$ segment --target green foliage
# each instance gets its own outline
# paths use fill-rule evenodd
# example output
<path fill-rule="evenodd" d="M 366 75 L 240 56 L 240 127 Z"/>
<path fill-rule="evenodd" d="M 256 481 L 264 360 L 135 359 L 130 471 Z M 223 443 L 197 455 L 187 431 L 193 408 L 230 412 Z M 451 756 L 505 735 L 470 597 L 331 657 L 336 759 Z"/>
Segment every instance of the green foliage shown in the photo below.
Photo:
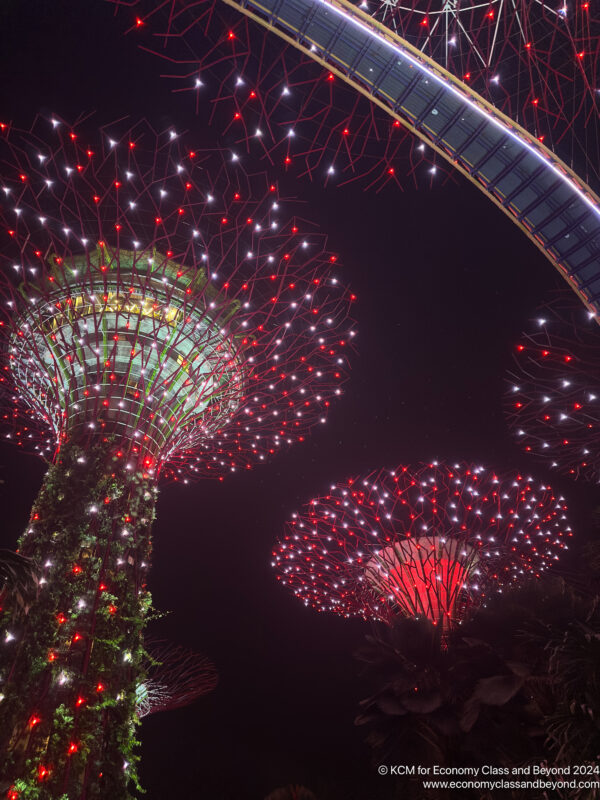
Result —
<path fill-rule="evenodd" d="M 22 780 L 17 780 L 12 784 L 11 789 L 19 793 L 19 800 L 44 800 L 48 796 L 45 792 L 45 788 L 39 785 L 37 786 L 33 786 Z M 62 794 L 57 797 L 53 797 L 53 800 L 70 800 L 67 794 Z"/>
<path fill-rule="evenodd" d="M 55 464 L 50 467 L 32 511 L 30 524 L 20 541 L 21 553 L 39 564 L 45 580 L 38 599 L 16 625 L 14 617 L 5 613 L 1 621 L 16 638 L 0 653 L 0 676 L 3 680 L 2 723 L 0 727 L 0 774 L 19 794 L 19 799 L 54 800 L 62 795 L 79 796 L 84 785 L 87 798 L 131 799 L 129 784 L 138 791 L 135 688 L 144 677 L 143 632 L 152 603 L 144 582 L 151 551 L 150 534 L 156 496 L 155 486 L 141 473 L 124 469 L 110 441 L 102 440 L 83 450 L 72 443 L 64 446 Z"/>

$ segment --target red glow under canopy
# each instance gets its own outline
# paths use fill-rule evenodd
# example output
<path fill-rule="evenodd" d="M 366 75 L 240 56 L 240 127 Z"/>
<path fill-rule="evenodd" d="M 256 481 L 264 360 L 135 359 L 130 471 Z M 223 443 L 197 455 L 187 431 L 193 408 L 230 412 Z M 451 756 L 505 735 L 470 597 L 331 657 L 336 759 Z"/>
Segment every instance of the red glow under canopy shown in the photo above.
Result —
<path fill-rule="evenodd" d="M 425 616 L 436 624 L 440 624 L 445 628 L 450 627 L 456 618 L 458 601 L 466 586 L 468 578 L 476 571 L 478 560 L 477 551 L 469 545 L 455 540 L 436 537 L 423 537 L 419 539 L 405 539 L 383 549 L 368 562 L 365 571 L 366 576 L 371 585 L 383 598 L 396 604 L 406 616 L 414 617 Z"/>

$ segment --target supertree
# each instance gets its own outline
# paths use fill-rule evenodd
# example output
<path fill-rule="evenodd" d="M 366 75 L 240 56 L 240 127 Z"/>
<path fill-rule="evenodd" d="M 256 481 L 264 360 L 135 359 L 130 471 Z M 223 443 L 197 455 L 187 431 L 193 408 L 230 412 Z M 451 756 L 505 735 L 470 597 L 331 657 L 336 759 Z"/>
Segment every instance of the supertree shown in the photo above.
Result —
<path fill-rule="evenodd" d="M 56 798 L 129 797 L 127 786 L 135 774 L 136 691 L 144 677 L 143 629 L 151 600 L 146 585 L 151 553 L 151 531 L 159 479 L 185 482 L 202 477 L 223 478 L 304 439 L 313 425 L 323 423 L 331 402 L 341 391 L 353 330 L 347 314 L 353 298 L 340 280 L 336 255 L 325 251 L 325 238 L 305 221 L 285 214 L 286 204 L 266 175 L 245 173 L 235 152 L 192 150 L 173 129 L 157 133 L 148 122 L 116 123 L 93 133 L 83 124 L 73 127 L 57 119 L 38 118 L 28 132 L 3 125 L 0 144 L 2 184 L 2 416 L 9 440 L 51 462 L 18 548 L 41 568 L 40 596 L 20 625 L 6 618 L 1 651 L 2 725 L 0 729 L 1 773 L 10 783 L 10 798 Z"/>
<path fill-rule="evenodd" d="M 540 308 L 528 331 L 522 335 L 513 352 L 514 367 L 507 373 L 505 403 L 509 425 L 519 444 L 526 452 L 531 453 L 559 472 L 596 483 L 600 482 L 600 377 L 600 331 L 595 317 L 569 298 L 561 296 Z"/>
<path fill-rule="evenodd" d="M 342 183 L 353 179 L 378 188 L 407 174 L 431 180 L 432 168 L 445 169 L 430 147 L 418 143 L 378 107 L 327 70 L 327 54 L 300 52 L 240 14 L 249 4 L 216 0 L 110 0 L 125 9 L 145 48 L 162 57 L 165 77 L 172 80 L 176 91 L 187 92 L 203 111 L 210 102 L 218 124 L 233 140 L 290 169 Z M 453 76 L 549 146 L 587 181 L 598 183 L 599 174 L 600 134 L 598 109 L 600 20 L 595 2 L 563 3 L 523 0 L 492 0 L 465 2 L 458 0 L 364 0 L 356 5 L 450 72 Z"/>
<path fill-rule="evenodd" d="M 212 661 L 206 657 L 169 642 L 151 640 L 144 643 L 149 656 L 146 678 L 137 686 L 137 714 L 141 718 L 157 713 L 187 706 L 200 697 L 214 690 L 218 682 L 218 673 Z"/>
<path fill-rule="evenodd" d="M 332 486 L 328 495 L 311 500 L 287 525 L 287 532 L 272 551 L 278 579 L 309 607 L 342 615 L 387 621 L 393 613 L 430 620 L 445 633 L 494 592 L 532 576 L 538 577 L 555 562 L 571 535 L 564 498 L 555 496 L 550 487 L 516 473 L 502 477 L 475 465 L 432 463 L 379 471 Z"/>

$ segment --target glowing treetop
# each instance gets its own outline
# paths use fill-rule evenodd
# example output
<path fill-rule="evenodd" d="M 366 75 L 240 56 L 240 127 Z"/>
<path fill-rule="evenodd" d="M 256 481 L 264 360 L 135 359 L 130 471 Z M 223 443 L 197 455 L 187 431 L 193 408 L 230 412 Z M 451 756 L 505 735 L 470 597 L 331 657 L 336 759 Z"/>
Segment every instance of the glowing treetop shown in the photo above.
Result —
<path fill-rule="evenodd" d="M 478 467 L 465 464 L 446 465 L 435 462 L 386 470 L 332 486 L 328 495 L 314 499 L 288 523 L 286 533 L 273 552 L 278 579 L 309 607 L 342 615 L 384 620 L 396 611 L 412 617 L 426 617 L 446 630 L 461 620 L 470 608 L 479 604 L 491 593 L 546 571 L 558 558 L 571 536 L 564 498 L 556 497 L 550 487 L 516 474 L 502 477 Z"/>
<path fill-rule="evenodd" d="M 144 121 L 125 131 L 118 124 L 89 135 L 54 119 L 37 120 L 31 131 L 21 132 L 2 125 L 0 144 L 0 206 L 2 233 L 2 328 L 8 360 L 1 377 L 5 420 L 13 440 L 50 460 L 64 441 L 85 442 L 101 434 L 120 444 L 119 456 L 142 465 L 151 476 L 161 472 L 178 480 L 203 475 L 218 477 L 272 455 L 286 445 L 303 440 L 312 425 L 324 422 L 329 406 L 346 377 L 347 353 L 354 332 L 347 316 L 352 297 L 340 281 L 336 256 L 324 250 L 325 240 L 310 224 L 289 214 L 288 205 L 264 174 L 247 174 L 233 151 L 199 151 L 183 144 L 174 129 L 158 134 Z"/>
<path fill-rule="evenodd" d="M 581 477 L 596 483 L 600 482 L 600 332 L 596 318 L 569 298 L 563 297 L 540 309 L 528 332 L 523 334 L 514 351 L 514 366 L 507 375 L 506 410 L 510 426 L 519 444 L 526 452 L 534 454 L 552 468 L 576 478 Z"/>
<path fill-rule="evenodd" d="M 144 646 L 149 650 L 150 659 L 146 678 L 137 687 L 136 695 L 138 716 L 142 718 L 152 714 L 187 706 L 200 697 L 213 691 L 218 684 L 218 675 L 215 665 L 206 657 L 178 645 L 162 641 L 152 641 Z"/>

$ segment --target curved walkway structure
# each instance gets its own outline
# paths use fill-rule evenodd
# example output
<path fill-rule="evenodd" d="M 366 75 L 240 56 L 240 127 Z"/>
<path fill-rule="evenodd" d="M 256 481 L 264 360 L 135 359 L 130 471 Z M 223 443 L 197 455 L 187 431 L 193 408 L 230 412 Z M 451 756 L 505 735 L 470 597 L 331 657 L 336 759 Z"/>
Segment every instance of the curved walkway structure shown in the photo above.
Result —
<path fill-rule="evenodd" d="M 387 112 L 435 150 L 475 184 L 519 226 L 560 272 L 592 312 L 600 316 L 600 198 L 568 167 L 538 140 L 421 52 L 346 0 L 223 0 L 228 4 L 265 26 L 340 77 Z"/>

